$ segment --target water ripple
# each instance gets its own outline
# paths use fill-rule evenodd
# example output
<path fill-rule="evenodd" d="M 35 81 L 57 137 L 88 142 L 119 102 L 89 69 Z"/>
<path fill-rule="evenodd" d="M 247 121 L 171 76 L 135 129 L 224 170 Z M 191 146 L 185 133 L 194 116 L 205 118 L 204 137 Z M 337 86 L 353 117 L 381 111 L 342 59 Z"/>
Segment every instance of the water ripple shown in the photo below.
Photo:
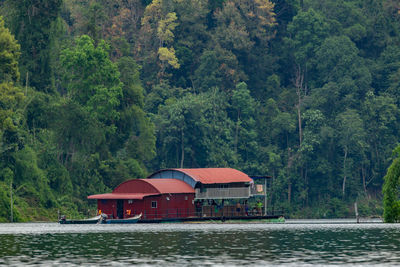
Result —
<path fill-rule="evenodd" d="M 129 265 L 146 266 L 160 265 L 165 266 L 250 266 L 274 266 L 278 265 L 293 266 L 328 265 L 371 265 L 390 266 L 400 264 L 400 225 L 396 224 L 254 224 L 200 224 L 112 225 L 60 225 L 53 223 L 38 223 L 34 224 L 0 224 L 0 265 L 18 266 L 22 265 L 65 266 L 125 266 Z"/>

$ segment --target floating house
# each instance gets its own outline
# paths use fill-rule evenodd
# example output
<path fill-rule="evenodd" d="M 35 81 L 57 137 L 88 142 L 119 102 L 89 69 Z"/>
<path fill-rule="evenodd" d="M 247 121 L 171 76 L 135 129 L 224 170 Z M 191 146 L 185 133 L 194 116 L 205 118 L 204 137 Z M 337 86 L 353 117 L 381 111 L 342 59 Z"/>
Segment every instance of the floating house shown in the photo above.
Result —
<path fill-rule="evenodd" d="M 230 168 L 204 168 L 200 169 L 166 169 L 155 172 L 145 179 L 135 179 L 124 182 L 114 189 L 112 193 L 92 195 L 87 199 L 96 199 L 99 213 L 106 214 L 112 218 L 126 218 L 142 213 L 142 220 L 147 221 L 174 220 L 194 218 L 216 218 L 224 217 L 228 218 L 248 216 L 248 208 L 244 206 L 248 198 L 258 195 L 265 195 L 263 185 L 255 185 L 254 180 L 244 173 Z M 230 200 L 230 204 L 225 205 L 224 202 Z M 236 200 L 236 204 L 231 203 Z"/>

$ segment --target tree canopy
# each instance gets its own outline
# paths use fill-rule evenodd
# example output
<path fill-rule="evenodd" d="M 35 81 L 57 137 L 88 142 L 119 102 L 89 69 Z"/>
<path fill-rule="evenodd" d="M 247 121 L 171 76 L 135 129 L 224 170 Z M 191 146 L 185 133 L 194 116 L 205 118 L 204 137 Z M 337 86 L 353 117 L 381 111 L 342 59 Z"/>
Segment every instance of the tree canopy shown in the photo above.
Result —
<path fill-rule="evenodd" d="M 352 205 L 357 202 L 361 215 L 381 215 L 385 206 L 385 221 L 398 221 L 397 192 L 388 185 L 396 182 L 397 154 L 391 155 L 400 138 L 400 15 L 397 4 L 392 1 L 330 0 L 325 1 L 309 0 L 194 0 L 190 1 L 176 0 L 2 0 L 0 6 L 0 221 L 9 221 L 11 192 L 15 195 L 14 220 L 23 221 L 31 219 L 54 218 L 57 209 L 81 216 L 94 206 L 85 199 L 88 194 L 108 192 L 118 184 L 128 179 L 145 177 L 152 171 L 162 168 L 234 167 L 250 175 L 272 175 L 269 207 L 293 217 L 327 218 L 353 215 Z"/>

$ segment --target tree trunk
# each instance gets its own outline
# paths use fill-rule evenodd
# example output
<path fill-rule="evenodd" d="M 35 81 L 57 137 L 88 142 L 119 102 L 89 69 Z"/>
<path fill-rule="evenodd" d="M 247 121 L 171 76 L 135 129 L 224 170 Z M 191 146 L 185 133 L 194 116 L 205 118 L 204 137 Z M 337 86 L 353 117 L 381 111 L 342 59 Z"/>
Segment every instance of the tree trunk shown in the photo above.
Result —
<path fill-rule="evenodd" d="M 10 220 L 12 224 L 13 220 L 13 195 L 12 180 L 10 183 L 10 207 L 11 211 L 10 209 L 11 214 L 10 215 Z"/>
<path fill-rule="evenodd" d="M 179 152 L 180 147 L 178 143 L 176 146 L 176 154 L 175 152 L 176 158 L 176 164 L 177 168 L 179 165 L 180 167 L 179 162 L 180 159 Z M 168 157 L 168 153 L 166 153 L 165 155 L 166 159 Z"/>
<path fill-rule="evenodd" d="M 347 155 L 348 151 L 347 150 L 347 146 L 344 150 L 345 154 L 344 155 L 343 166 L 343 170 L 344 174 L 342 188 L 342 195 L 344 198 L 345 194 L 345 189 L 347 176 L 346 165 Z"/>
<path fill-rule="evenodd" d="M 308 184 L 308 173 L 307 164 L 304 171 L 305 188 L 306 193 L 305 200 L 305 206 L 307 207 L 309 204 L 309 199 Z"/>
<path fill-rule="evenodd" d="M 366 185 L 366 171 L 364 167 L 362 166 L 361 170 L 363 183 L 363 188 L 365 193 L 367 194 Z"/>
<path fill-rule="evenodd" d="M 298 122 L 299 132 L 299 147 L 301 146 L 302 142 L 302 127 L 301 110 L 301 97 L 299 96 L 297 107 Z"/>
<path fill-rule="evenodd" d="M 287 166 L 287 176 L 289 177 L 288 184 L 288 202 L 290 206 L 291 196 L 291 187 L 290 174 L 289 176 L 291 165 L 292 167 L 292 161 L 291 150 L 289 146 L 288 148 L 288 152 L 287 150 L 288 155 Z"/>
<path fill-rule="evenodd" d="M 294 83 L 296 89 L 296 93 L 298 97 L 298 102 L 296 106 L 297 110 L 298 119 L 299 135 L 299 146 L 301 146 L 302 140 L 302 126 L 301 111 L 303 99 L 303 95 L 306 95 L 306 88 L 304 85 L 304 74 L 302 70 L 300 65 L 298 65 L 297 68 L 296 73 L 296 77 Z"/>
<path fill-rule="evenodd" d="M 235 138 L 235 154 L 237 154 L 238 140 L 239 127 L 240 119 L 240 113 L 238 112 L 236 127 Z"/>
<path fill-rule="evenodd" d="M 180 168 L 183 168 L 184 158 L 184 132 L 182 128 L 181 131 L 181 159 Z"/>
<path fill-rule="evenodd" d="M 295 83 L 296 93 L 298 97 L 298 102 L 296 106 L 297 110 L 298 123 L 299 133 L 299 143 L 298 158 L 297 160 L 301 161 L 301 156 L 302 156 L 300 151 L 302 143 L 302 137 L 303 133 L 302 128 L 302 120 L 301 111 L 304 98 L 305 97 L 307 88 L 304 83 L 304 71 L 303 71 L 301 66 L 297 64 L 296 76 Z M 304 179 L 306 179 L 304 172 L 303 164 L 300 164 L 300 177 Z M 304 206 L 305 202 L 303 199 L 303 204 Z"/>

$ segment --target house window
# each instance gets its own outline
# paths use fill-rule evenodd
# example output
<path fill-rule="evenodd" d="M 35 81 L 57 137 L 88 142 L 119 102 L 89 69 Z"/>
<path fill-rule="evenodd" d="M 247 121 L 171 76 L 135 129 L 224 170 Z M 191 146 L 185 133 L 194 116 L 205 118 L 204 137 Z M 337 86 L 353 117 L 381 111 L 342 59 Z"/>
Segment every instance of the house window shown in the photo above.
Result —
<path fill-rule="evenodd" d="M 103 204 L 107 204 L 107 200 L 105 199 L 101 199 L 101 203 Z"/>
<path fill-rule="evenodd" d="M 188 196 L 185 196 L 185 200 L 188 200 Z"/>
<path fill-rule="evenodd" d="M 128 204 L 132 204 L 133 202 L 133 200 L 128 200 Z"/>
<path fill-rule="evenodd" d="M 152 201 L 151 204 L 151 208 L 157 208 L 157 201 Z"/>

